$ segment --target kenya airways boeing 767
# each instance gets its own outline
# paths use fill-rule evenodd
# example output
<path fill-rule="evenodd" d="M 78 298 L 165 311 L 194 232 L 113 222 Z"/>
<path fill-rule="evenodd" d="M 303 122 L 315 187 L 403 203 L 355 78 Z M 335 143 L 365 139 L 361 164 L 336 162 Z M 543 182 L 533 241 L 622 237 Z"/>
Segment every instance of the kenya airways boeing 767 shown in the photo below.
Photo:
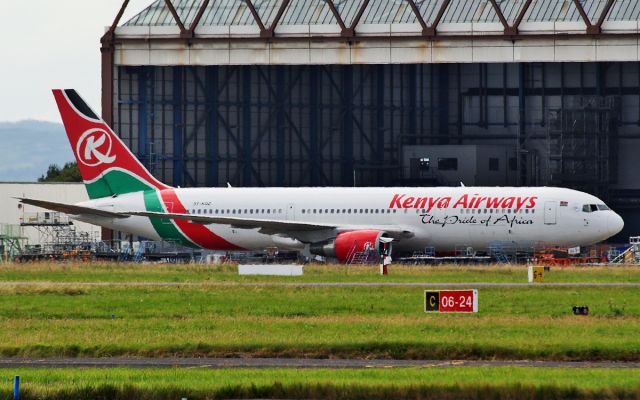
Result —
<path fill-rule="evenodd" d="M 392 240 L 396 251 L 415 251 L 431 245 L 439 251 L 452 251 L 456 245 L 465 244 L 481 250 L 497 242 L 526 247 L 542 243 L 564 246 L 589 245 L 606 239 L 622 230 L 623 220 L 599 199 L 591 195 L 573 190 L 548 187 L 500 187 L 350 188 L 174 188 L 160 182 L 151 175 L 107 125 L 87 105 L 74 90 L 53 90 L 54 95 L 90 199 L 85 202 L 73 205 L 33 199 L 20 199 L 24 203 L 70 214 L 75 219 L 153 239 L 176 240 L 187 246 L 218 250 L 260 250 L 271 247 L 337 258 L 345 263 L 353 252 L 379 248 L 381 244 Z"/>

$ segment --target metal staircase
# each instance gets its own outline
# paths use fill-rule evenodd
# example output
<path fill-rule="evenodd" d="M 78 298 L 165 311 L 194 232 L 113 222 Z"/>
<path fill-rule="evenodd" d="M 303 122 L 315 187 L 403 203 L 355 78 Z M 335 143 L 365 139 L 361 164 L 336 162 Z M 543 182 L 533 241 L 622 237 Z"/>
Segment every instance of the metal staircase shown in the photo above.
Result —
<path fill-rule="evenodd" d="M 350 260 L 349 264 L 374 264 L 378 262 L 379 255 L 377 251 L 371 250 L 366 250 L 368 251 L 355 252 Z"/>
<path fill-rule="evenodd" d="M 609 262 L 618 264 L 625 263 L 640 263 L 640 236 L 629 237 L 629 242 L 630 246 L 623 252 L 619 254 Z"/>
<path fill-rule="evenodd" d="M 371 249 L 365 249 L 362 251 L 358 251 L 358 242 L 354 241 L 353 245 L 347 255 L 347 264 L 351 265 L 356 264 L 373 264 L 377 263 L 379 259 L 379 254 L 377 250 Z"/>

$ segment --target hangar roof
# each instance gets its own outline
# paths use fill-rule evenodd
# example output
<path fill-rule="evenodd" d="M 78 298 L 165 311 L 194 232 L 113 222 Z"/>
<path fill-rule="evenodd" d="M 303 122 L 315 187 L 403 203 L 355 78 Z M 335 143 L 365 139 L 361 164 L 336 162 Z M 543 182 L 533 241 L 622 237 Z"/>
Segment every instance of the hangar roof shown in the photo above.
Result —
<path fill-rule="evenodd" d="M 102 40 L 103 49 L 110 49 L 117 65 L 351 64 L 497 62 L 544 62 L 640 61 L 640 0 L 155 0 L 144 10 L 123 24 L 118 25 L 129 1 L 124 1 L 120 12 Z"/>
<path fill-rule="evenodd" d="M 440 23 L 500 23 L 501 21 L 492 0 L 428 0 L 333 0 L 332 2 L 344 25 L 351 26 L 362 7 L 362 13 L 358 24 L 415 24 L 420 22 L 415 12 L 416 8 L 423 21 L 429 25 L 434 23 L 441 8 L 445 6 Z M 277 25 L 339 25 L 328 0 L 210 0 L 198 22 L 199 26 L 257 25 L 256 18 L 252 15 L 251 4 L 265 26 L 270 26 L 276 18 L 283 3 L 285 7 Z M 524 7 L 527 7 L 521 22 L 537 22 L 582 21 L 582 16 L 577 4 L 581 6 L 589 20 L 595 24 L 610 2 L 605 21 L 638 21 L 640 14 L 640 1 L 634 0 L 494 0 L 509 24 L 515 22 Z M 157 0 L 123 25 L 127 26 L 175 26 L 176 22 L 166 0 Z M 184 26 L 191 26 L 205 0 L 172 0 L 172 5 Z"/>

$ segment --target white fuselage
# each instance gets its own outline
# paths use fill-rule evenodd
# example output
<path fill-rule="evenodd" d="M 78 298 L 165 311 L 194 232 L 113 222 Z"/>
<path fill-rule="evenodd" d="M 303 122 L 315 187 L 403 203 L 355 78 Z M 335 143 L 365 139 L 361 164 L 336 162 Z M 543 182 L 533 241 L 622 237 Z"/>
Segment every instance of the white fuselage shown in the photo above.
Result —
<path fill-rule="evenodd" d="M 421 250 L 432 245 L 439 252 L 451 251 L 462 244 L 481 251 L 496 243 L 511 243 L 523 248 L 541 245 L 568 247 L 593 244 L 606 239 L 619 232 L 623 226 L 622 219 L 595 196 L 569 189 L 542 187 L 436 187 L 432 188 L 195 188 L 175 189 L 175 193 L 188 213 L 199 215 L 360 226 L 401 226 L 413 234 L 394 243 L 394 250 L 405 251 Z M 225 225 L 212 224 L 205 227 L 224 240 L 244 249 L 259 250 L 273 246 L 285 249 L 301 249 L 301 242 L 282 235 L 261 234 L 258 229 L 243 229 Z M 85 221 L 156 240 L 164 238 L 146 217 L 134 217 L 113 220 L 104 218 L 84 217 Z M 111 211 L 146 211 L 143 193 L 132 193 L 112 198 L 105 198 L 82 203 L 86 205 Z M 324 232 L 316 236 L 309 234 L 304 242 L 308 243 L 329 239 L 331 234 Z M 165 212 L 172 212 L 171 205 L 165 205 Z"/>

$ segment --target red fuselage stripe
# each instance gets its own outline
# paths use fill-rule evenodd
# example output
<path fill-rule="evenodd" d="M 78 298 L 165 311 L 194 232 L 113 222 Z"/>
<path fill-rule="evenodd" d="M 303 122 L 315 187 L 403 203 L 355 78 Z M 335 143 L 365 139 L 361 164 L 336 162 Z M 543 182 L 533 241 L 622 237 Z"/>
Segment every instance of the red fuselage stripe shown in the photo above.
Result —
<path fill-rule="evenodd" d="M 227 250 L 244 250 L 240 247 L 227 241 L 214 233 L 201 224 L 196 224 L 183 220 L 174 220 L 179 229 L 193 242 L 206 249 Z M 181 202 L 173 189 L 166 189 L 160 191 L 163 202 L 165 206 L 170 213 L 178 213 L 185 214 L 188 212 Z"/>

